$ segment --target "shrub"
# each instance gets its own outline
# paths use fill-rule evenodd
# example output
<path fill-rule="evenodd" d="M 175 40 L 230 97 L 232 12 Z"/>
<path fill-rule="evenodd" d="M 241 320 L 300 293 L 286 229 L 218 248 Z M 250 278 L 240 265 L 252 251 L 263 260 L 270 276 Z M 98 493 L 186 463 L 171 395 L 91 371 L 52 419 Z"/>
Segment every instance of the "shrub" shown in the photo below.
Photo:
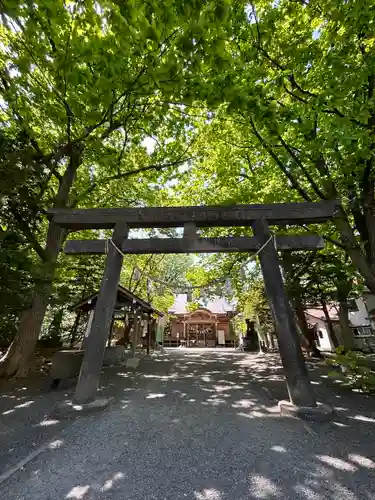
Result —
<path fill-rule="evenodd" d="M 349 350 L 347 351 L 343 346 L 339 346 L 335 351 L 335 355 L 331 358 L 327 359 L 327 363 L 335 368 L 335 370 L 329 373 L 329 376 L 343 380 L 348 387 L 359 389 L 366 393 L 375 392 L 375 372 L 370 369 L 366 364 L 366 361 L 362 354 Z"/>

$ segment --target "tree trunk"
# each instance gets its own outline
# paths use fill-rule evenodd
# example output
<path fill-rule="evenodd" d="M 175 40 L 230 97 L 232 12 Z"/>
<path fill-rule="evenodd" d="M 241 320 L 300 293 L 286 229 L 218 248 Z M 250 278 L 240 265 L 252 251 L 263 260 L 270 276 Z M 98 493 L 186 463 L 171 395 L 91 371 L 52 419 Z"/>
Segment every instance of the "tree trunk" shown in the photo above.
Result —
<path fill-rule="evenodd" d="M 127 325 L 126 323 L 124 326 L 124 333 L 123 337 L 124 345 L 125 345 L 129 344 L 130 340 L 130 332 L 132 327 L 132 323 L 129 318 Z"/>
<path fill-rule="evenodd" d="M 309 352 L 309 354 L 315 357 L 322 357 L 322 355 L 317 347 L 315 342 L 314 331 L 308 327 L 303 304 L 299 304 L 295 307 L 295 311 L 300 331 L 301 336 L 301 340 L 304 348 Z"/>
<path fill-rule="evenodd" d="M 341 242 L 353 264 L 364 279 L 366 285 L 373 294 L 375 294 L 375 255 L 367 255 L 362 249 L 360 245 L 347 215 L 342 207 L 339 207 L 334 217 L 333 222 L 340 235 Z M 330 173 L 323 154 L 319 153 L 318 157 L 316 158 L 315 165 L 323 180 L 323 189 L 326 199 L 337 200 L 341 198 L 335 185 L 330 176 Z M 370 201 L 366 199 L 365 213 L 366 229 L 368 233 L 369 247 L 373 247 L 370 251 L 375 254 L 375 229 L 374 214 L 375 210 L 373 196 L 373 186 Z M 270 151 L 265 145 L 265 141 L 257 134 L 255 134 L 268 153 L 275 161 L 283 173 L 291 181 L 290 177 L 283 167 L 274 151 Z M 292 177 L 292 185 L 306 201 L 305 192 L 296 179 Z"/>
<path fill-rule="evenodd" d="M 375 256 L 367 256 L 361 247 L 350 223 L 347 215 L 341 205 L 333 219 L 333 221 L 340 235 L 340 238 L 345 249 L 352 262 L 358 271 L 362 276 L 367 286 L 371 292 L 375 294 L 375 269 L 373 264 L 375 261 Z M 370 236 L 369 240 L 373 243 L 372 248 L 375 252 L 375 225 L 373 220 L 372 203 L 371 209 L 366 211 L 366 229 Z M 328 199 L 341 199 L 333 182 L 328 178 L 324 184 L 326 194 Z"/>
<path fill-rule="evenodd" d="M 43 283 L 35 287 L 33 300 L 30 308 L 22 313 L 19 328 L 10 346 L 5 354 L 0 361 L 0 377 L 8 378 L 13 377 L 22 377 L 26 376 L 29 366 L 29 361 L 35 350 L 36 345 L 41 329 L 52 288 L 53 277 L 61 244 L 63 234 L 63 230 L 51 222 L 49 228 L 47 239 L 46 252 L 49 258 L 41 267 L 41 273 L 43 277 Z"/>
<path fill-rule="evenodd" d="M 366 161 L 366 166 L 363 172 L 363 175 L 361 183 L 363 212 L 363 216 L 365 223 L 365 248 L 368 259 L 373 269 L 375 265 L 375 203 L 374 194 L 375 183 L 372 172 L 373 170 L 373 162 L 374 158 L 373 156 Z M 371 119 L 373 122 L 372 128 L 375 124 L 375 115 Z"/>
<path fill-rule="evenodd" d="M 355 348 L 355 344 L 353 334 L 352 328 L 350 327 L 349 314 L 348 306 L 346 301 L 339 301 L 339 316 L 341 333 L 343 346 L 348 349 L 351 349 Z"/>
<path fill-rule="evenodd" d="M 73 348 L 76 341 L 78 328 L 81 316 L 81 310 L 79 310 L 76 315 L 76 316 L 72 329 L 70 333 L 70 347 Z"/>
<path fill-rule="evenodd" d="M 35 286 L 34 296 L 32 302 L 31 307 L 22 314 L 19 327 L 15 337 L 12 343 L 5 354 L 0 361 L 0 377 L 10 378 L 11 377 L 23 377 L 27 372 L 30 359 L 34 352 L 41 329 L 52 288 L 53 279 L 62 242 L 65 235 L 66 231 L 57 226 L 51 221 L 49 224 L 45 250 L 45 259 L 41 266 L 42 284 Z M 69 199 L 69 194 L 75 178 L 76 172 L 82 160 L 83 146 L 78 144 L 70 153 L 70 161 L 61 180 L 58 192 L 55 199 L 54 208 L 62 208 L 66 207 Z"/>
<path fill-rule="evenodd" d="M 339 316 L 341 335 L 342 344 L 345 348 L 349 349 L 353 349 L 355 345 L 353 334 L 353 332 L 350 326 L 349 315 L 348 298 L 351 288 L 351 283 L 339 282 L 337 285 L 337 295 L 339 303 Z"/>
<path fill-rule="evenodd" d="M 0 361 L 0 376 L 7 378 L 15 376 L 20 377 L 25 377 L 28 371 L 30 358 L 34 352 L 40 331 L 40 326 L 44 317 L 47 305 L 42 294 L 37 294 L 34 298 L 31 307 L 22 314 L 18 331 L 8 350 Z"/>
<path fill-rule="evenodd" d="M 375 294 L 375 272 L 359 244 L 354 234 L 346 215 L 342 211 L 342 216 L 335 217 L 334 222 L 340 233 L 341 240 L 346 250 L 346 251 L 354 265 L 362 276 L 367 286 L 371 292 Z"/>
<path fill-rule="evenodd" d="M 268 333 L 265 333 L 264 336 L 266 349 L 268 350 L 270 347 L 270 343 Z"/>
<path fill-rule="evenodd" d="M 325 317 L 328 329 L 329 334 L 334 347 L 337 348 L 339 345 L 333 325 L 331 318 L 330 318 L 326 302 L 322 297 L 321 301 L 322 307 Z"/>
<path fill-rule="evenodd" d="M 107 341 L 107 347 L 111 347 L 113 333 L 114 321 L 114 317 L 112 317 L 112 318 L 109 330 Z M 113 312 L 113 316 L 115 313 L 116 312 Z"/>
<path fill-rule="evenodd" d="M 301 299 L 303 292 L 300 282 L 300 278 L 296 277 L 293 266 L 293 262 L 291 256 L 285 253 L 283 256 L 282 263 L 285 273 L 288 279 L 288 293 L 296 316 L 300 334 L 301 346 L 311 355 L 318 357 L 322 356 L 315 343 L 314 332 L 309 329 L 308 326 L 305 315 L 305 307 Z M 310 261 L 312 260 L 313 256 L 311 256 Z"/>

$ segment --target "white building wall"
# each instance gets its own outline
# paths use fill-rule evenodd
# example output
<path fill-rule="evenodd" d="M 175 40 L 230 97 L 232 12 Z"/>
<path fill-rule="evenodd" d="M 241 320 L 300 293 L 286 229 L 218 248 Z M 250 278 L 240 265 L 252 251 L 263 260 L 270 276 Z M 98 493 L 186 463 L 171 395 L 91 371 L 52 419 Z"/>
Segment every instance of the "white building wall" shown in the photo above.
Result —
<path fill-rule="evenodd" d="M 317 343 L 318 350 L 326 351 L 330 351 L 334 348 L 329 336 L 326 324 L 324 321 L 317 318 L 306 313 L 306 319 L 309 324 L 313 325 L 317 324 L 317 330 L 319 338 L 319 344 Z"/>
<path fill-rule="evenodd" d="M 355 300 L 357 311 L 349 311 L 349 320 L 353 330 L 353 336 L 356 347 L 360 349 L 367 349 L 370 344 L 372 352 L 375 352 L 375 338 L 374 334 L 375 328 L 375 321 L 369 317 L 369 311 L 375 310 L 375 295 L 369 294 L 365 294 L 364 298 L 359 298 Z M 319 338 L 320 344 L 318 348 L 324 351 L 334 350 L 333 345 L 330 340 L 327 326 L 324 320 L 312 315 L 306 313 L 306 317 L 308 324 L 317 325 L 317 330 L 321 331 L 323 337 Z M 342 341 L 339 322 L 335 321 L 334 324 L 338 341 Z"/>
<path fill-rule="evenodd" d="M 359 298 L 355 300 L 358 310 L 359 311 L 350 311 L 349 314 L 349 319 L 352 326 L 365 326 L 370 325 L 370 321 L 369 319 L 365 301 L 363 298 Z"/>
<path fill-rule="evenodd" d="M 375 295 L 368 293 L 366 293 L 364 297 L 364 299 L 365 299 L 368 311 L 371 311 L 375 309 Z"/>
<path fill-rule="evenodd" d="M 367 311 L 371 313 L 369 320 L 369 325 L 370 323 L 372 327 L 375 332 L 375 323 L 373 311 L 375 310 L 375 295 L 368 293 L 364 294 L 364 299 L 367 307 Z"/>

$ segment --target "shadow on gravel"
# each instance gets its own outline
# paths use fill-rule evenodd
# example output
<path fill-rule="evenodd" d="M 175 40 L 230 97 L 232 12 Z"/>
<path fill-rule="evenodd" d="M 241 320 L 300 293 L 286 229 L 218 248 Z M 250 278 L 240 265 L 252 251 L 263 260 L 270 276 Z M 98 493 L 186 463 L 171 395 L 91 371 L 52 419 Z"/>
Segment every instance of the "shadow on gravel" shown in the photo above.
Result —
<path fill-rule="evenodd" d="M 0 474 L 50 439 L 67 424 L 50 416 L 53 406 L 60 401 L 69 397 L 69 392 L 65 391 L 54 392 L 49 390 L 48 382 L 44 378 L 36 380 L 28 381 L 12 381 L 4 387 L 0 396 Z"/>
<path fill-rule="evenodd" d="M 310 373 L 320 399 L 333 405 L 335 409 L 334 419 L 327 423 L 310 423 L 278 416 L 277 401 L 287 396 L 278 355 L 255 355 L 219 352 L 193 352 L 174 349 L 153 361 L 146 360 L 140 372 L 128 372 L 121 368 L 105 370 L 103 377 L 103 393 L 116 398 L 107 411 L 79 420 L 62 434 L 58 451 L 49 451 L 6 485 L 3 494 L 9 500 L 24 498 L 35 500 L 42 498 L 84 500 L 104 499 L 119 500 L 246 500 L 250 499 L 357 500 L 372 500 L 375 496 L 375 452 L 373 446 L 375 405 L 373 399 L 347 392 L 326 383 L 324 366 L 313 365 Z"/>

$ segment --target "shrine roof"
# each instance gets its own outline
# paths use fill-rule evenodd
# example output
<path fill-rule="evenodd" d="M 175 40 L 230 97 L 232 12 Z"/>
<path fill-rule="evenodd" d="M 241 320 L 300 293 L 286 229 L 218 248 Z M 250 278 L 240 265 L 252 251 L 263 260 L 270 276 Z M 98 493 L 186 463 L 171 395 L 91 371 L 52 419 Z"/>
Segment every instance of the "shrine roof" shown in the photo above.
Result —
<path fill-rule="evenodd" d="M 229 312 L 234 314 L 235 310 L 235 305 L 227 302 L 225 298 L 218 297 L 213 300 L 208 300 L 205 304 L 201 303 L 199 309 L 202 310 L 206 310 L 212 314 L 225 314 Z M 176 315 L 183 314 L 187 314 L 191 312 L 187 307 L 188 306 L 187 295 L 185 294 L 179 294 L 175 296 L 175 301 L 173 305 L 168 312 Z"/>
<path fill-rule="evenodd" d="M 117 296 L 116 300 L 115 311 L 117 311 L 125 307 L 131 307 L 134 305 L 140 308 L 142 312 L 153 314 L 157 314 L 159 316 L 163 316 L 165 314 L 155 309 L 152 305 L 133 293 L 125 287 L 118 285 L 117 292 Z M 78 303 L 71 308 L 76 311 L 80 310 L 84 312 L 87 312 L 95 308 L 96 302 L 99 292 L 98 290 L 97 292 L 88 296 Z"/>

